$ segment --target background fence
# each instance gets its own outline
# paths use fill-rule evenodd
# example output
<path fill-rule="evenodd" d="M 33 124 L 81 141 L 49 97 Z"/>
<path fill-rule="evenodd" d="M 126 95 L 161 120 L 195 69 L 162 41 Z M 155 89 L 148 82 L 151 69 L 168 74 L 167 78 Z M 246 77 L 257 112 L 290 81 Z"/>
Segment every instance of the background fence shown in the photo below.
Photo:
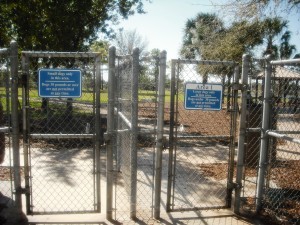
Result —
<path fill-rule="evenodd" d="M 238 71 L 233 62 L 204 61 L 188 60 L 172 60 L 171 92 L 170 115 L 170 132 L 169 143 L 170 147 L 168 179 L 168 191 L 167 210 L 175 211 L 182 210 L 217 209 L 229 207 L 231 203 L 231 198 L 234 161 L 236 127 L 237 105 L 237 91 L 233 90 L 234 78 L 237 80 Z M 187 110 L 184 106 L 188 96 L 185 90 L 188 83 L 193 84 L 206 84 L 209 89 L 207 93 L 202 90 L 201 94 L 193 94 L 195 98 L 194 106 Z M 221 110 L 215 110 L 203 107 L 209 106 L 213 103 L 217 102 L 214 97 L 216 91 L 211 91 L 210 84 L 220 84 L 222 89 L 222 94 L 220 95 L 219 100 Z"/>
<path fill-rule="evenodd" d="M 266 132 L 268 138 L 265 142 L 269 150 L 265 155 L 261 155 L 260 160 L 260 165 L 268 165 L 264 167 L 260 167 L 259 176 L 265 175 L 265 183 L 263 183 L 262 191 L 258 188 L 258 209 L 262 209 L 263 213 L 278 221 L 291 224 L 296 224 L 300 222 L 300 186 L 299 182 L 300 178 L 300 124 L 300 97 L 299 99 L 300 89 L 299 83 L 300 77 L 299 69 L 300 64 L 300 60 L 271 61 L 268 75 L 266 73 L 265 86 L 270 84 L 271 88 L 264 91 L 266 92 L 271 90 L 270 94 L 264 93 L 265 99 L 270 101 L 266 106 L 270 109 L 264 109 L 263 118 L 264 119 L 271 114 L 268 130 Z M 268 116 L 268 110 L 271 112 Z M 261 145 L 264 145 L 263 140 Z"/>
<path fill-rule="evenodd" d="M 70 53 L 48 52 L 22 52 L 22 64 L 23 68 L 22 85 L 23 132 L 24 146 L 26 183 L 25 187 L 28 191 L 26 195 L 27 213 L 59 213 L 100 212 L 100 148 L 103 130 L 106 125 L 101 117 L 101 110 L 105 110 L 105 103 L 101 109 L 101 100 L 104 104 L 107 100 L 107 91 L 101 89 L 101 59 L 99 54 L 93 53 Z M 49 96 L 40 95 L 42 86 L 41 79 L 37 77 L 41 69 L 47 69 L 53 73 L 51 76 L 48 72 L 46 84 L 50 84 L 48 88 Z M 79 78 L 77 83 L 71 82 L 66 74 L 60 75 L 57 71 L 69 70 L 74 69 L 81 71 L 81 81 Z M 73 87 L 77 87 L 81 86 L 81 92 L 79 97 L 60 97 L 60 95 L 67 95 Z"/>
<path fill-rule="evenodd" d="M 241 118 L 246 115 L 246 123 L 241 125 L 240 133 L 242 136 L 239 140 L 239 147 L 245 147 L 244 169 L 244 177 L 242 187 L 242 194 L 243 198 L 239 210 L 245 213 L 258 211 L 264 216 L 268 217 L 273 223 L 296 224 L 299 222 L 299 165 L 299 153 L 300 149 L 299 140 L 299 74 L 299 60 L 274 61 L 266 60 L 260 60 L 252 61 L 247 57 L 244 67 L 245 73 L 250 72 L 248 89 L 243 92 L 246 111 L 243 114 L 243 105 Z M 243 132 L 245 133 L 245 146 L 243 142 Z M 246 73 L 243 81 L 246 81 Z"/>

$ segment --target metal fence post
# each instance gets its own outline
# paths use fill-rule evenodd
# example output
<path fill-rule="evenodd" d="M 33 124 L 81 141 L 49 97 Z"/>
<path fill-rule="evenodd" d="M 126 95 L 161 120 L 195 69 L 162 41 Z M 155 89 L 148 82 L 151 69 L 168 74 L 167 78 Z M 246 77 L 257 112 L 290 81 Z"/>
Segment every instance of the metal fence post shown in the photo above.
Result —
<path fill-rule="evenodd" d="M 166 207 L 167 212 L 171 211 L 171 205 L 174 203 L 171 203 L 172 189 L 174 178 L 174 129 L 175 123 L 174 125 L 175 115 L 175 97 L 176 93 L 175 86 L 175 72 L 176 74 L 175 66 L 177 61 L 176 60 L 172 60 L 171 65 L 171 83 L 170 104 L 170 119 L 169 146 L 169 151 L 168 172 L 167 192 L 167 196 Z"/>
<path fill-rule="evenodd" d="M 11 103 L 12 109 L 11 113 L 12 135 L 13 162 L 14 168 L 14 175 L 15 195 L 15 199 L 16 207 L 21 210 L 22 208 L 22 200 L 21 196 L 22 192 L 21 188 L 20 161 L 19 137 L 19 128 L 18 105 L 18 47 L 16 42 L 12 41 L 10 45 L 11 70 Z"/>
<path fill-rule="evenodd" d="M 101 108 L 100 99 L 101 79 L 101 60 L 100 55 L 95 58 L 95 66 L 96 70 L 95 77 L 96 75 L 95 81 L 96 85 L 95 86 L 95 92 L 96 96 L 95 100 L 96 100 L 95 106 L 96 110 L 95 119 L 95 132 L 96 136 L 95 145 L 95 163 L 94 167 L 96 171 L 96 197 L 97 200 L 96 205 L 96 209 L 99 213 L 101 211 L 100 198 L 101 194 L 100 181 L 100 147 L 103 140 L 102 139 L 102 132 L 101 119 L 100 106 Z"/>
<path fill-rule="evenodd" d="M 240 119 L 239 132 L 238 146 L 237 159 L 237 165 L 236 184 L 235 195 L 234 212 L 238 214 L 240 211 L 241 194 L 242 184 L 242 180 L 244 168 L 245 141 L 246 127 L 247 102 L 247 96 L 248 76 L 250 68 L 250 56 L 248 55 L 243 55 L 242 74 L 242 86 L 241 107 Z"/>
<path fill-rule="evenodd" d="M 264 90 L 263 107 L 262 124 L 261 137 L 260 152 L 259 167 L 258 174 L 256 203 L 256 209 L 257 213 L 260 210 L 263 193 L 264 184 L 265 180 L 265 176 L 267 165 L 268 140 L 269 140 L 268 136 L 266 132 L 269 128 L 270 112 L 271 83 L 272 67 L 270 61 L 270 56 L 268 56 L 265 61 L 266 65 L 265 70 L 265 83 Z"/>
<path fill-rule="evenodd" d="M 108 61 L 109 65 L 108 88 L 108 99 L 107 122 L 107 136 L 108 134 L 107 141 L 108 141 L 106 149 L 107 153 L 107 163 L 106 167 L 107 183 L 106 208 L 106 216 L 108 220 L 112 220 L 113 206 L 113 144 L 112 139 L 114 127 L 114 101 L 115 99 L 114 94 L 114 90 L 115 84 L 114 86 L 115 76 L 115 67 L 116 51 L 115 47 L 110 47 L 109 52 L 109 59 Z"/>
<path fill-rule="evenodd" d="M 156 138 L 155 171 L 155 184 L 154 211 L 154 218 L 157 219 L 160 217 L 160 209 L 161 193 L 161 189 L 162 167 L 162 158 L 163 144 L 164 122 L 164 111 L 165 91 L 165 87 L 166 65 L 166 51 L 162 51 L 160 55 L 159 75 L 158 90 L 158 108 L 157 125 Z"/>
<path fill-rule="evenodd" d="M 136 48 L 133 50 L 132 61 L 132 74 L 131 89 L 132 87 L 131 99 L 132 103 L 131 108 L 131 121 L 132 125 L 131 136 L 131 182 L 130 205 L 130 218 L 134 219 L 136 216 L 137 191 L 137 147 L 138 125 L 138 90 L 139 68 L 139 50 L 140 49 Z"/>
<path fill-rule="evenodd" d="M 228 95 L 229 99 L 227 99 L 227 102 L 232 102 L 232 106 L 233 113 L 231 113 L 230 144 L 229 148 L 230 148 L 228 172 L 228 183 L 227 188 L 228 186 L 227 192 L 226 205 L 231 208 L 232 202 L 232 192 L 234 188 L 233 184 L 234 170 L 234 169 L 235 146 L 237 125 L 238 102 L 238 88 L 237 86 L 239 82 L 239 67 L 237 64 L 234 68 L 233 82 L 232 95 L 231 97 L 228 92 Z"/>

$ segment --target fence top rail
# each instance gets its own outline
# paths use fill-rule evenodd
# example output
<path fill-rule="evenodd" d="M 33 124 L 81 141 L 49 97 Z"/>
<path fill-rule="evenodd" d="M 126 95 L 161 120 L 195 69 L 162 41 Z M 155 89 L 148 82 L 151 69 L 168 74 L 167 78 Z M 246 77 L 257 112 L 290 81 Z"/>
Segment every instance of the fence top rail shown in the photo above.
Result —
<path fill-rule="evenodd" d="M 22 51 L 22 54 L 26 56 L 33 57 L 51 57 L 62 58 L 66 57 L 79 58 L 85 58 L 100 57 L 101 55 L 101 53 L 97 52 L 60 52 L 42 51 Z"/>
<path fill-rule="evenodd" d="M 234 66 L 236 63 L 233 61 L 222 61 L 206 60 L 199 60 L 183 59 L 172 59 L 173 62 L 178 63 L 185 64 L 189 64 L 206 65 L 219 65 Z"/>
<path fill-rule="evenodd" d="M 273 131 L 269 131 L 269 129 L 266 133 L 267 135 L 281 139 L 291 142 L 295 143 L 300 144 L 300 139 L 299 139 L 285 135 L 286 134 L 281 134 Z"/>
<path fill-rule="evenodd" d="M 4 48 L 0 49 L 0 54 L 7 54 L 8 52 L 8 48 Z"/>
<path fill-rule="evenodd" d="M 300 63 L 300 59 L 290 59 L 288 60 L 279 60 L 271 61 L 271 64 L 276 65 L 282 65 L 291 64 Z"/>

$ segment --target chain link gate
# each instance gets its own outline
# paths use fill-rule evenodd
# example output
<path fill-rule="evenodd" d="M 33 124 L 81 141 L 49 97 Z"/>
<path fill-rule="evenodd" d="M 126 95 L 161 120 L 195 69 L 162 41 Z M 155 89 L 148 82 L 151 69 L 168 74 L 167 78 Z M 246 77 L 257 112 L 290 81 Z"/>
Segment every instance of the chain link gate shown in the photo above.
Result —
<path fill-rule="evenodd" d="M 25 174 L 26 206 L 28 214 L 78 213 L 100 212 L 100 150 L 103 122 L 100 115 L 101 59 L 99 53 L 45 52 L 22 52 L 22 83 L 23 139 L 25 162 Z M 79 90 L 79 96 L 73 97 L 73 90 Z M 46 76 L 42 79 L 41 71 L 45 72 Z M 81 77 L 77 77 L 76 71 L 80 71 Z M 45 89 L 48 95 L 40 95 Z"/>
<path fill-rule="evenodd" d="M 4 49 L 0 49 L 0 86 L 1 90 L 0 101 L 0 159 L 0 181 L 0 189 L 2 194 L 13 199 L 16 207 L 20 209 L 21 207 L 21 183 L 24 172 L 23 168 L 20 165 L 19 138 L 18 109 L 18 96 L 17 92 L 18 86 L 18 50 L 16 42 L 12 41 L 10 44 L 9 48 Z"/>
<path fill-rule="evenodd" d="M 233 85 L 238 78 L 238 69 L 233 62 L 182 60 L 172 60 L 171 83 L 170 122 L 169 146 L 170 150 L 169 159 L 167 199 L 167 211 L 177 211 L 211 209 L 227 208 L 231 206 L 231 198 L 233 187 L 233 177 L 237 115 L 238 110 L 237 103 L 237 86 Z M 222 95 L 219 100 L 213 100 L 222 102 L 222 109 L 213 111 L 205 110 L 195 110 L 185 109 L 184 105 L 187 98 L 185 88 L 188 83 L 208 85 L 215 84 L 222 84 Z M 200 100 L 200 96 L 196 96 L 198 103 L 205 100 Z"/>
<path fill-rule="evenodd" d="M 299 69 L 300 59 L 276 61 L 266 60 L 266 69 L 264 93 L 264 103 L 262 119 L 262 135 L 260 157 L 258 175 L 257 200 L 257 211 L 270 217 L 276 222 L 290 224 L 300 224 L 300 186 L 299 182 L 300 176 L 300 102 L 299 94 L 300 96 L 300 76 Z"/>
<path fill-rule="evenodd" d="M 249 215 L 249 213 L 261 213 L 275 224 L 280 223 L 298 224 L 299 220 L 299 214 L 295 212 L 299 209 L 299 192 L 300 188 L 298 184 L 299 176 L 299 121 L 298 117 L 299 113 L 299 83 L 300 77 L 298 69 L 300 60 L 292 60 L 272 61 L 268 58 L 264 59 L 252 59 L 246 55 L 243 60 L 243 73 L 242 77 L 244 88 L 242 95 L 241 118 L 239 144 L 238 166 L 237 181 L 241 188 L 237 197 L 237 201 L 236 212 Z"/>
<path fill-rule="evenodd" d="M 12 152 L 10 147 L 11 145 L 11 136 L 8 128 L 10 125 L 10 98 L 9 94 L 10 90 L 10 70 L 9 49 L 8 48 L 0 49 L 0 80 L 1 94 L 0 99 L 1 97 L 0 108 L 0 164 L 1 162 L 0 169 L 1 174 L 0 179 L 1 180 L 0 187 L 1 193 L 6 196 L 13 198 L 13 182 L 12 184 L 13 179 L 11 179 L 13 175 L 13 169 L 12 165 L 13 161 Z"/>
<path fill-rule="evenodd" d="M 108 109 L 107 142 L 107 218 L 122 222 L 131 219 L 138 219 L 142 221 L 149 221 L 154 217 L 159 218 L 160 207 L 162 148 L 164 97 L 164 84 L 166 65 L 166 57 L 164 51 L 161 55 L 161 57 L 139 58 L 139 50 L 135 49 L 132 55 L 124 56 L 116 56 L 114 47 L 110 48 L 109 69 L 109 102 Z"/>

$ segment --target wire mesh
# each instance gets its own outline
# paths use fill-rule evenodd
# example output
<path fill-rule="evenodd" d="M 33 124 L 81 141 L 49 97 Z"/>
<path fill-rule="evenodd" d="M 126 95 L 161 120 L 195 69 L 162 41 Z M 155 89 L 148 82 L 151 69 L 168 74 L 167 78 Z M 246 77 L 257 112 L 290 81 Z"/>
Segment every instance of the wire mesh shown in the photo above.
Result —
<path fill-rule="evenodd" d="M 124 57 L 117 57 L 117 61 L 116 65 L 117 73 L 115 81 L 116 87 L 115 98 L 115 121 L 117 121 L 116 130 L 116 144 L 114 149 L 115 161 L 115 194 L 114 198 L 115 210 L 115 214 L 114 218 L 118 221 L 124 221 L 128 220 L 133 216 L 144 221 L 152 219 L 153 201 L 155 142 L 155 135 L 157 107 L 157 89 L 158 67 L 158 59 L 154 58 L 139 60 L 139 69 L 138 86 L 133 87 L 133 72 L 134 68 L 132 55 Z M 134 129 L 134 118 L 132 117 L 134 108 L 138 106 L 137 124 L 138 130 Z M 138 99 L 134 99 L 133 92 L 138 89 Z M 137 143 L 136 146 L 133 138 L 136 138 Z"/>
<path fill-rule="evenodd" d="M 89 53 L 45 53 L 23 52 L 23 108 L 27 113 L 23 115 L 25 152 L 28 156 L 28 184 L 30 188 L 30 207 L 29 212 L 38 214 L 91 212 L 100 211 L 99 192 L 100 187 L 99 174 L 99 146 L 96 141 L 100 138 L 96 135 L 102 133 L 97 129 L 106 128 L 104 117 L 99 125 L 100 115 L 96 109 L 99 104 L 107 102 L 106 91 L 101 89 L 101 100 L 96 94 L 100 87 L 97 77 L 100 73 L 98 55 Z M 38 77 L 39 69 L 64 69 L 69 70 L 74 68 L 80 70 L 82 75 L 80 83 L 82 92 L 80 98 L 63 98 L 55 95 L 46 98 L 38 96 L 40 81 Z M 53 82 L 54 86 L 62 82 Z M 30 146 L 27 152 L 25 146 Z"/>
<path fill-rule="evenodd" d="M 262 209 L 264 214 L 270 217 L 276 223 L 296 224 L 300 223 L 300 182 L 300 169 L 300 143 L 299 145 L 300 135 L 300 101 L 299 97 L 300 93 L 300 87 L 299 82 L 300 80 L 299 63 L 291 63 L 284 65 L 273 64 L 272 79 L 272 89 L 270 90 L 273 96 L 271 103 L 273 111 L 270 118 L 271 130 L 279 134 L 289 137 L 287 140 L 269 136 L 269 148 L 268 161 L 267 180 L 265 188 Z M 294 139 L 299 141 L 293 142 Z"/>
<path fill-rule="evenodd" d="M 4 195 L 14 200 L 13 189 L 13 156 L 11 150 L 11 139 L 9 125 L 10 127 L 10 93 L 9 95 L 10 87 L 10 61 L 8 55 L 8 49 L 0 49 L 0 128 L 1 126 L 0 136 L 0 192 Z"/>
<path fill-rule="evenodd" d="M 231 100 L 234 67 L 234 63 L 231 63 L 179 60 L 172 65 L 176 75 L 174 76 L 175 84 L 175 115 L 174 121 L 170 121 L 171 125 L 170 129 L 174 129 L 174 137 L 170 137 L 170 145 L 174 152 L 173 165 L 173 179 L 172 181 L 171 210 L 185 210 L 208 209 L 223 208 L 228 206 L 230 200 L 229 171 L 233 170 L 233 162 L 229 161 L 234 150 L 234 142 L 231 141 L 233 130 L 235 133 L 235 128 L 231 126 L 233 107 Z M 185 95 L 185 83 L 216 84 L 222 84 L 222 94 L 220 98 L 221 110 L 189 110 L 184 107 Z"/>
<path fill-rule="evenodd" d="M 245 140 L 244 167 L 243 176 L 242 191 L 241 195 L 243 199 L 240 210 L 247 213 L 254 212 L 256 207 L 255 203 L 256 199 L 256 191 L 257 179 L 258 167 L 260 152 L 261 131 L 262 123 L 262 102 L 263 98 L 264 78 L 265 68 L 264 61 L 260 60 L 252 59 L 250 63 L 250 69 L 248 79 L 248 84 L 246 100 L 246 125 Z"/>

